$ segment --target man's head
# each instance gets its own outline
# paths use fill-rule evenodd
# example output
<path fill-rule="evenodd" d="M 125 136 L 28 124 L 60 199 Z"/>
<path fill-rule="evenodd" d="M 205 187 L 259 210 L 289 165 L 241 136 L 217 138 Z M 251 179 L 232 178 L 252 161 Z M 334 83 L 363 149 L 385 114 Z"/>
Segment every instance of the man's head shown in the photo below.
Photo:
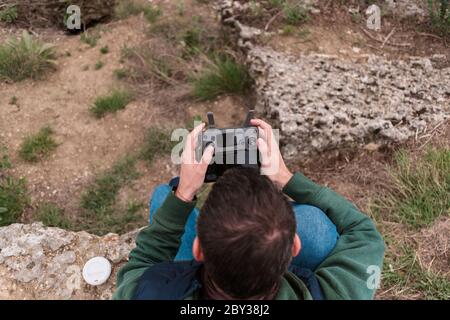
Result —
<path fill-rule="evenodd" d="M 241 299 L 264 296 L 270 293 L 278 285 L 292 258 L 300 252 L 300 241 L 296 233 L 296 223 L 293 209 L 287 200 L 268 178 L 251 169 L 232 169 L 227 171 L 214 185 L 201 211 L 197 224 L 198 238 L 194 243 L 193 252 L 196 259 L 204 262 L 205 270 L 208 276 L 220 289 L 233 298 Z"/>

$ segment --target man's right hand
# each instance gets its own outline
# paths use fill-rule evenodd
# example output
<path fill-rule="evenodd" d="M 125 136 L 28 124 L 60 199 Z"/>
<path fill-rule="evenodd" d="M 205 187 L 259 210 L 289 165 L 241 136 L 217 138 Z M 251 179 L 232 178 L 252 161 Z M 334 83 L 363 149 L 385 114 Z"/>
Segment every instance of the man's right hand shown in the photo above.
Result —
<path fill-rule="evenodd" d="M 286 166 L 283 159 L 274 135 L 272 127 L 267 123 L 259 119 L 252 119 L 251 124 L 259 128 L 259 136 L 257 143 L 257 145 L 261 155 L 261 173 L 268 176 L 269 179 L 281 190 L 289 181 L 293 175 Z"/>

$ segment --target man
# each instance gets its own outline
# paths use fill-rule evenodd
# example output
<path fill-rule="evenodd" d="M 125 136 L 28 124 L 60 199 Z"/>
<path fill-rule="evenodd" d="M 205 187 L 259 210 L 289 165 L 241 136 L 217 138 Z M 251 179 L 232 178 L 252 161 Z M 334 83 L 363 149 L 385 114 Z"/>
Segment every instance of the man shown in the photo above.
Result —
<path fill-rule="evenodd" d="M 250 169 L 229 169 L 214 185 L 200 213 L 195 209 L 196 195 L 203 183 L 207 167 L 213 156 L 212 146 L 207 148 L 200 163 L 195 161 L 194 151 L 196 138 L 203 130 L 204 124 L 196 128 L 189 134 L 183 156 L 178 187 L 174 193 L 169 186 L 160 186 L 154 193 L 150 204 L 151 224 L 140 232 L 136 241 L 136 248 L 130 253 L 129 262 L 118 272 L 115 299 L 289 299 L 293 300 L 328 299 L 373 299 L 384 255 L 384 243 L 371 220 L 349 202 L 329 189 L 318 186 L 299 173 L 292 174 L 285 165 L 269 124 L 256 118 L 251 123 L 259 128 L 260 136 L 257 143 L 261 156 L 261 173 Z M 275 165 L 278 170 L 266 170 Z M 290 203 L 286 196 L 290 197 L 295 203 Z"/>

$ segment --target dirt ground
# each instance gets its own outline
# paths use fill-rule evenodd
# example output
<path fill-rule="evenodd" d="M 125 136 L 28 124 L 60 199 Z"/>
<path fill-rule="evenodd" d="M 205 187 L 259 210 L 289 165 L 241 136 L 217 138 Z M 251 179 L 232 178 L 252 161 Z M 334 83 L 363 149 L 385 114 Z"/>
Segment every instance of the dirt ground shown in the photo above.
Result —
<path fill-rule="evenodd" d="M 376 32 L 367 30 L 362 22 L 364 19 L 363 15 L 360 21 L 352 21 L 351 15 L 345 7 L 331 1 L 319 6 L 321 14 L 312 15 L 311 19 L 297 28 L 291 33 L 285 34 L 283 30 L 284 22 L 279 18 L 272 21 L 254 21 L 252 25 L 266 28 L 274 34 L 266 38 L 264 42 L 278 51 L 294 54 L 307 53 L 316 53 L 333 55 L 345 60 L 358 60 L 369 54 L 383 56 L 389 59 L 404 59 L 410 57 L 431 57 L 435 55 L 444 55 L 433 65 L 439 68 L 448 67 L 450 63 L 450 44 L 448 38 L 444 38 L 425 31 L 426 25 L 413 19 L 403 20 L 388 15 L 382 17 L 381 30 Z"/>
<path fill-rule="evenodd" d="M 14 84 L 0 83 L 0 137 L 6 144 L 14 167 L 11 171 L 14 176 L 27 178 L 32 204 L 23 217 L 26 222 L 32 220 L 34 209 L 44 202 L 56 203 L 70 215 L 77 215 L 80 194 L 97 173 L 111 167 L 113 163 L 125 155 L 135 152 L 140 148 L 146 129 L 153 126 L 164 126 L 168 128 L 184 127 L 196 115 L 205 116 L 207 111 L 214 111 L 219 125 L 233 125 L 241 123 L 245 117 L 246 109 L 244 101 L 237 97 L 224 97 L 213 102 L 173 101 L 170 96 L 176 95 L 177 89 L 147 93 L 144 97 L 139 96 L 122 111 L 99 120 L 92 117 L 88 110 L 97 96 L 106 94 L 109 90 L 124 85 L 113 76 L 113 71 L 121 67 L 120 59 L 122 47 L 137 45 L 144 40 L 148 25 L 143 17 L 135 16 L 122 21 L 111 22 L 98 28 L 100 36 L 97 46 L 93 48 L 81 42 L 79 35 L 67 35 L 61 32 L 49 30 L 42 30 L 41 40 L 54 43 L 59 53 L 57 71 L 40 81 L 26 81 Z M 151 191 L 155 185 L 165 182 L 178 173 L 168 157 L 158 160 L 150 167 L 142 163 L 138 165 L 141 175 L 128 190 L 123 191 L 130 199 L 146 202 Z M 36 132 L 44 125 L 49 125 L 55 130 L 55 137 L 59 145 L 56 152 L 48 159 L 37 163 L 28 164 L 18 157 L 18 150 L 24 137 Z M 109 53 L 103 56 L 98 49 L 105 45 L 109 46 Z M 106 64 L 99 70 L 94 70 L 94 65 L 99 59 Z M 17 106 L 8 103 L 14 95 L 18 100 Z M 10 32 L 2 32 L 3 38 L 10 36 Z M 177 105 L 167 106 L 166 100 Z M 20 30 L 16 30 L 15 34 L 20 34 Z"/>

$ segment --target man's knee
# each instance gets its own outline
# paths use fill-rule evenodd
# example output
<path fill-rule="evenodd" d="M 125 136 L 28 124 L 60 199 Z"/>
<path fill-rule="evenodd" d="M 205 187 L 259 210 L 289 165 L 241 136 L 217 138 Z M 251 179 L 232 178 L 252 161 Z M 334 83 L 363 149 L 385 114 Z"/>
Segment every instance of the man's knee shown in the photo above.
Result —
<path fill-rule="evenodd" d="M 302 248 L 299 256 L 294 260 L 302 265 L 307 266 L 312 269 L 313 269 L 330 254 L 336 244 L 339 235 L 334 224 L 323 211 L 316 207 L 308 205 L 304 205 L 294 204 L 293 207 L 295 213 L 297 226 L 297 231 L 302 243 Z"/>

